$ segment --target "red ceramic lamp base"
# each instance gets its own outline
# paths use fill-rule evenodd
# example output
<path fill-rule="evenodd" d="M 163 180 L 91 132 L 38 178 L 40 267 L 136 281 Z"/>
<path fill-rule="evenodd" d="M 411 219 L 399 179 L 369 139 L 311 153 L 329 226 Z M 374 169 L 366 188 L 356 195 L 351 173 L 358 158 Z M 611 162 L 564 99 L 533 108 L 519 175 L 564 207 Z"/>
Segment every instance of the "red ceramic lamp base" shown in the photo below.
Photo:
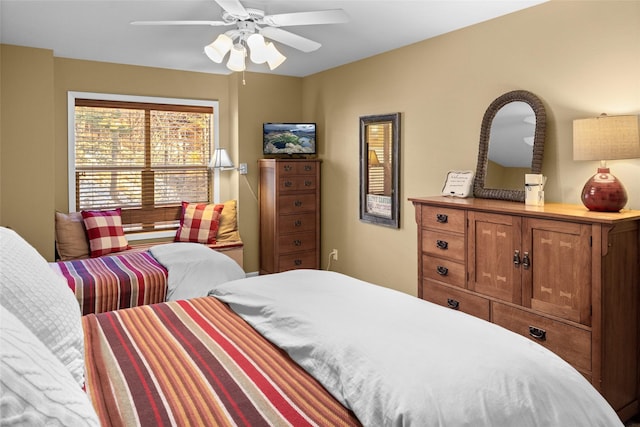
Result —
<path fill-rule="evenodd" d="M 609 168 L 598 168 L 598 172 L 588 180 L 583 189 L 582 194 L 582 202 L 590 211 L 613 212 L 618 212 L 625 206 L 628 200 L 626 190 L 620 181 L 610 173 Z"/>

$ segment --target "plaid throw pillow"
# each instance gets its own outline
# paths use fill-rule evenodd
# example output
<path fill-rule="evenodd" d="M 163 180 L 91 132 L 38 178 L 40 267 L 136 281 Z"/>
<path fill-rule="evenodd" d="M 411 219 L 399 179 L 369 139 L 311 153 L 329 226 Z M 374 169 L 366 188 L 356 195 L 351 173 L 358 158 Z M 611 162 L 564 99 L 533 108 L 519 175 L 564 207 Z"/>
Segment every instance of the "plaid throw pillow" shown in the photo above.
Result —
<path fill-rule="evenodd" d="M 216 204 L 196 203 L 182 202 L 182 213 L 179 227 L 175 239 L 176 242 L 190 242 L 212 244 L 216 244 L 216 237 L 219 225 L 220 216 L 224 206 L 223 204 Z"/>
<path fill-rule="evenodd" d="M 91 257 L 95 257 L 125 250 L 130 248 L 122 227 L 121 208 L 104 211 L 83 211 L 81 212 L 89 240 L 90 252 Z"/>

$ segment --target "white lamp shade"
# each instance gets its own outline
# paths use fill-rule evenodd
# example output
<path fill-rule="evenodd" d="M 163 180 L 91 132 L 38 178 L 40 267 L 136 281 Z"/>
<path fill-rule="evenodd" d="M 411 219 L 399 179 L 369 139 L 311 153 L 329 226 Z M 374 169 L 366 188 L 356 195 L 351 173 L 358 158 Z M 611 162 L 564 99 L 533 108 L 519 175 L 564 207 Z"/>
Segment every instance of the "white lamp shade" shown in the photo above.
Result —
<path fill-rule="evenodd" d="M 273 70 L 283 63 L 286 59 L 286 57 L 276 49 L 275 45 L 271 42 L 266 44 L 267 52 L 267 62 L 271 70 Z"/>
<path fill-rule="evenodd" d="M 227 65 L 228 68 L 233 71 L 244 71 L 246 68 L 245 61 L 246 51 L 245 47 L 240 44 L 237 44 L 232 47 Z"/>
<path fill-rule="evenodd" d="M 218 169 L 235 168 L 235 167 L 228 154 L 225 148 L 217 148 L 214 150 L 214 154 L 209 164 L 209 168 L 214 169 Z"/>
<path fill-rule="evenodd" d="M 213 61 L 217 63 L 221 63 L 224 57 L 227 53 L 232 48 L 233 44 L 233 40 L 225 34 L 220 34 L 215 41 L 208 45 L 204 48 L 205 54 Z"/>
<path fill-rule="evenodd" d="M 247 38 L 247 44 L 250 50 L 250 58 L 253 63 L 258 64 L 262 64 L 266 62 L 268 53 L 267 47 L 263 35 L 257 34 L 253 34 Z"/>

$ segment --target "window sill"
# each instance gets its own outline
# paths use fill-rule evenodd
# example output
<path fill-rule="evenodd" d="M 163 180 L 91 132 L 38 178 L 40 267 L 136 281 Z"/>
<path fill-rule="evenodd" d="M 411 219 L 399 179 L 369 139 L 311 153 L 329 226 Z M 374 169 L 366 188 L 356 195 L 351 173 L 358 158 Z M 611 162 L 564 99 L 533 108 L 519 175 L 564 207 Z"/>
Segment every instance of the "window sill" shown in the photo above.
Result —
<path fill-rule="evenodd" d="M 170 237 L 175 237 L 176 233 L 175 229 L 170 230 L 162 231 L 155 231 L 136 233 L 128 233 L 130 234 L 124 233 L 128 241 L 148 240 L 165 238 Z"/>

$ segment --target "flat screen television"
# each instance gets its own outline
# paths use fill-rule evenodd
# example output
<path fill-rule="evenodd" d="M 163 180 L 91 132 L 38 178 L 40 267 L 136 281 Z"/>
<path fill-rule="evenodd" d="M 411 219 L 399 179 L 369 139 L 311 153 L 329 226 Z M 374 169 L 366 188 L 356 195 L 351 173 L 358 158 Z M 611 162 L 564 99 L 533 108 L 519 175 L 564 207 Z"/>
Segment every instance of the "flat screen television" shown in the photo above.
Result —
<path fill-rule="evenodd" d="M 263 123 L 263 155 L 316 155 L 316 123 Z"/>

